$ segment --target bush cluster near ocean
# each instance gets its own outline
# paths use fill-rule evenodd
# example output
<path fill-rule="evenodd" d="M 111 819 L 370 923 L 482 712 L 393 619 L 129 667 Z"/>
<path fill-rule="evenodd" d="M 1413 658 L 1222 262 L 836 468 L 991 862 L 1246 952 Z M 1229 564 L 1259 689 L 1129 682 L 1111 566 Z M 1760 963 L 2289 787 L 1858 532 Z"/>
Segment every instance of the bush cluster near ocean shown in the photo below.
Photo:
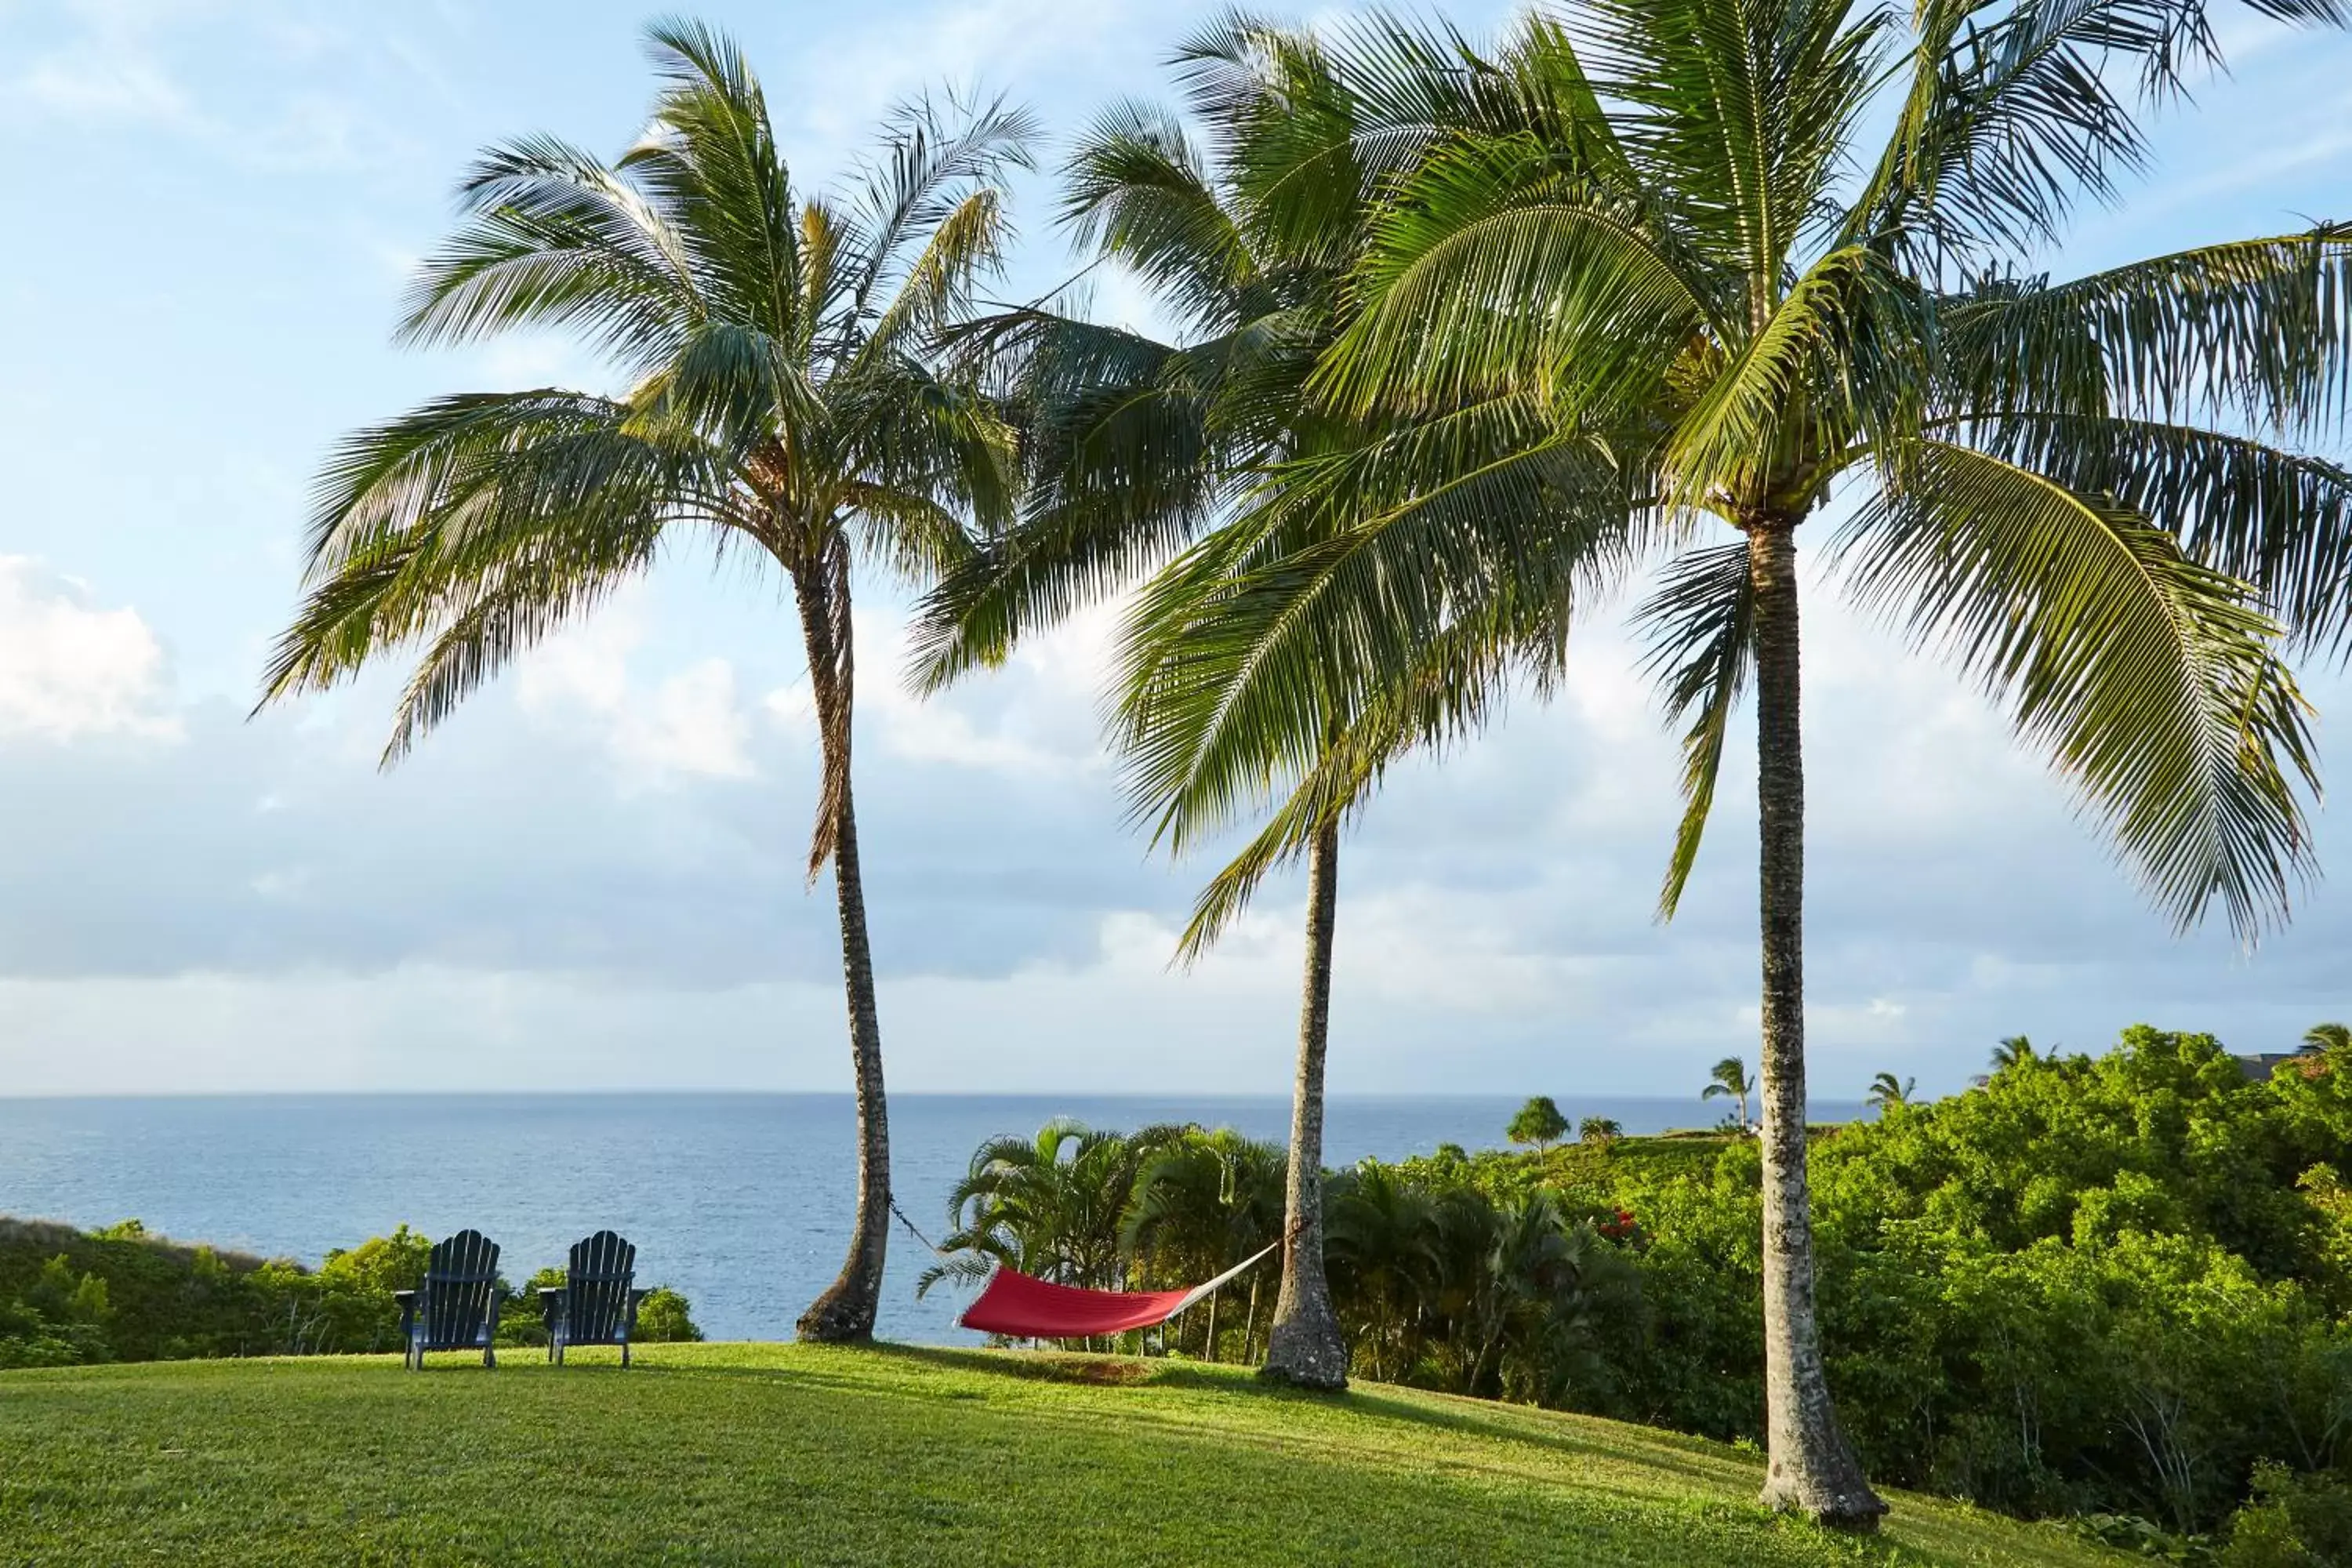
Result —
<path fill-rule="evenodd" d="M 2210 1037 L 2134 1028 L 2105 1056 L 2014 1054 L 1982 1087 L 1937 1103 L 1888 1103 L 1880 1121 L 1814 1129 L 1812 1171 L 1821 1314 L 1841 1418 L 1874 1477 L 2032 1518 L 2073 1518 L 2116 1543 L 2189 1558 L 2242 1540 L 2230 1563 L 2352 1563 L 2352 1047 L 2295 1058 L 2258 1082 Z M 1529 1152 L 1444 1151 L 1400 1163 L 1366 1163 L 1331 1175 L 1325 1209 L 1329 1282 L 1359 1377 L 1591 1413 L 1751 1445 L 1763 1439 L 1759 1157 L 1755 1140 L 1734 1133 L 1632 1138 L 1595 1126 L 1580 1142 Z M 1225 1133 L 1153 1128 L 1128 1135 L 1065 1125 L 983 1146 L 958 1198 L 958 1250 L 1097 1287 L 1161 1287 L 1207 1276 L 1272 1240 L 1281 1227 L 1279 1152 Z M 1171 1344 L 1207 1359 L 1249 1359 L 1263 1343 L 1271 1292 L 1235 1299 L 1171 1326 Z"/>
<path fill-rule="evenodd" d="M 0 1218 L 0 1368 L 204 1358 L 386 1352 L 398 1347 L 396 1292 L 421 1281 L 433 1242 L 406 1226 L 329 1255 L 315 1271 L 286 1259 L 269 1259 L 152 1237 L 135 1218 L 92 1233 L 48 1223 Z M 546 1268 L 518 1288 L 505 1282 L 499 1343 L 516 1346 L 545 1344 L 537 1287 L 562 1282 L 562 1270 Z M 642 1342 L 700 1340 L 684 1296 L 656 1288 L 641 1307 L 637 1338 Z"/>

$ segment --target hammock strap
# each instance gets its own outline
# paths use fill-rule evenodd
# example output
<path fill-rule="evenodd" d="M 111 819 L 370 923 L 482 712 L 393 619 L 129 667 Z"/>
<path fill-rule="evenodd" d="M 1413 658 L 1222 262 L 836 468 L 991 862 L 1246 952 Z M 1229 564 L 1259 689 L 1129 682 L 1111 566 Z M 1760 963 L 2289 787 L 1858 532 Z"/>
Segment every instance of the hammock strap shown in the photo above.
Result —
<path fill-rule="evenodd" d="M 1277 1240 L 1210 1280 L 1191 1289 L 1168 1315 L 1171 1319 L 1183 1312 L 1244 1273 L 1285 1245 L 1285 1240 Z"/>
<path fill-rule="evenodd" d="M 919 1242 L 936 1256 L 944 1257 L 949 1256 L 929 1240 L 919 1228 L 916 1226 L 898 1204 L 894 1194 L 888 1194 L 887 1199 L 890 1211 L 914 1237 Z"/>

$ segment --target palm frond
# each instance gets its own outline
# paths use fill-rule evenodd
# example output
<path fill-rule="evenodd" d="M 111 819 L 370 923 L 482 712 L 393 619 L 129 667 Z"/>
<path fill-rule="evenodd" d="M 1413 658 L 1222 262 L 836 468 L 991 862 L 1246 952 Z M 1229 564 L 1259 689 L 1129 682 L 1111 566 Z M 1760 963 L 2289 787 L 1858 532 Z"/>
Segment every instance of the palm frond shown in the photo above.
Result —
<path fill-rule="evenodd" d="M 1635 611 L 1634 622 L 1651 646 L 1643 668 L 1662 680 L 1669 722 L 1691 720 L 1683 740 L 1685 808 L 1658 901 L 1658 918 L 1672 919 L 1694 866 L 1712 805 L 1730 720 L 1753 669 L 1754 602 L 1748 545 L 1744 542 L 1689 552 L 1674 563 L 1660 588 Z"/>
<path fill-rule="evenodd" d="M 1559 174 L 1552 149 L 1532 137 L 1458 140 L 1433 156 L 1374 217 L 1357 285 L 1359 311 L 1318 373 L 1318 387 L 1349 410 L 1364 414 L 1383 404 L 1441 408 L 1508 391 L 1551 397 L 1570 420 L 1650 402 L 1691 339 L 1718 323 L 1712 285 L 1692 275 L 1652 226 L 1643 206 L 1581 177 Z"/>
<path fill-rule="evenodd" d="M 2052 479 L 1966 447 L 1928 439 L 1904 483 L 1883 486 L 1840 535 L 1836 549 L 1861 604 L 1927 641 L 2007 705 L 2021 733 L 2042 749 L 2074 787 L 2084 811 L 2103 820 L 2152 899 L 2185 928 L 2218 900 L 2242 940 L 2250 941 L 2284 915 L 2293 881 L 2310 871 L 2311 844 L 2296 787 L 2317 788 L 2305 701 L 2273 650 L 2277 634 L 2249 586 L 2189 560 L 2172 537 L 2115 501 L 2078 494 Z"/>
<path fill-rule="evenodd" d="M 471 342 L 505 331 L 554 327 L 572 329 L 635 367 L 656 363 L 708 316 L 684 239 L 625 175 L 552 137 L 518 140 L 482 156 L 460 184 L 465 216 L 456 234 L 425 259 L 407 294 L 398 334 L 401 342 L 428 345 Z"/>
<path fill-rule="evenodd" d="M 1969 443 L 2063 483 L 2080 495 L 2108 495 L 2177 538 L 2189 557 L 2252 585 L 2300 644 L 2344 653 L 2352 649 L 2352 469 L 2323 458 L 2287 451 L 2240 435 L 2150 420 L 2058 413 L 2012 412 L 1964 426 Z"/>
<path fill-rule="evenodd" d="M 1630 530 L 1621 484 L 1583 442 L 1556 437 L 1501 447 L 1397 506 L 1378 509 L 1346 476 L 1379 470 L 1349 452 L 1304 460 L 1286 471 L 1250 510 L 1176 561 L 1143 589 L 1120 636 L 1120 730 L 1129 742 L 1130 798 L 1180 852 L 1194 831 L 1229 820 L 1258 798 L 1278 798 L 1316 767 L 1330 717 L 1365 710 L 1383 689 L 1400 688 L 1446 629 L 1510 602 L 1564 613 L 1580 581 L 1606 578 Z"/>
<path fill-rule="evenodd" d="M 1431 641 L 1415 667 L 1352 716 L 1331 714 L 1324 744 L 1308 772 L 1236 856 L 1203 888 L 1178 944 L 1177 962 L 1190 963 L 1204 953 L 1244 909 L 1266 876 L 1307 853 L 1318 833 L 1362 809 L 1387 768 L 1412 751 L 1440 752 L 1492 721 L 1500 710 L 1513 669 L 1523 671 L 1541 687 L 1558 676 L 1564 661 L 1568 628 L 1566 610 L 1498 600 Z"/>
<path fill-rule="evenodd" d="M 1997 282 L 1943 308 L 1941 343 L 1952 413 L 1992 416 L 2013 407 L 2287 431 L 2340 430 L 2352 406 L 2352 227 L 2325 223 L 2308 231 L 2201 247 L 2126 265 L 2064 282 Z"/>

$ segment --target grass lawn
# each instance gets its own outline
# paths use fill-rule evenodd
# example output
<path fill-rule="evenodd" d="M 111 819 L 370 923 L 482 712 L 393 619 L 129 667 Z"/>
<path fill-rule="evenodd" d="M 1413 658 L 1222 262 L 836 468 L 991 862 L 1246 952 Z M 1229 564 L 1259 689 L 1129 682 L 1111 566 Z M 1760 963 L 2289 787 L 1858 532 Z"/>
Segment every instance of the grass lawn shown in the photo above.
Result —
<path fill-rule="evenodd" d="M 1184 1564 L 1334 1563 L 1817 1564 L 1872 1563 L 2056 1565 L 2118 1562 L 2058 1532 L 1906 1495 L 1876 1543 L 1846 1542 L 1755 1509 L 1759 1464 L 1721 1446 L 1612 1423 L 1368 1385 L 1332 1400 L 1266 1390 L 1234 1368 L 971 1352 L 725 1344 L 650 1346 L 630 1372 L 584 1351 L 561 1373 L 523 1352 L 492 1373 L 449 1357 L 414 1375 L 390 1358 L 184 1363 L 0 1373 L 0 1561 L 11 1564 L 586 1563 Z"/>

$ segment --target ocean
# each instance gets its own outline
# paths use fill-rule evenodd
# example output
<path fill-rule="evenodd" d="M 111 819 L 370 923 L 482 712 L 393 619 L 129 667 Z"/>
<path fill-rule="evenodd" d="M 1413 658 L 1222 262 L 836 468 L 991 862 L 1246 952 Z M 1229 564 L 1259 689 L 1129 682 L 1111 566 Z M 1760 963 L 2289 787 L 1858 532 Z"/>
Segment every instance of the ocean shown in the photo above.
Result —
<path fill-rule="evenodd" d="M 289 1096 L 0 1100 L 0 1214 L 92 1227 L 135 1216 L 152 1232 L 315 1266 L 326 1252 L 407 1223 L 435 1238 L 471 1225 L 502 1244 L 502 1269 L 515 1281 L 562 1259 L 572 1240 L 609 1226 L 637 1243 L 639 1283 L 670 1285 L 688 1296 L 697 1321 L 712 1339 L 784 1339 L 800 1311 L 839 1269 L 853 1209 L 853 1103 L 846 1094 L 661 1093 L 656 1094 Z M 945 1198 L 984 1138 L 1033 1131 L 1056 1114 L 1122 1131 L 1156 1122 L 1196 1121 L 1278 1142 L 1287 1137 L 1288 1102 L 1276 1099 L 898 1096 L 890 1100 L 895 1186 L 906 1213 L 934 1238 L 946 1227 Z M 1479 1097 L 1335 1098 L 1327 1111 L 1327 1164 L 1428 1153 L 1448 1141 L 1472 1149 L 1497 1146 L 1517 1100 Z M 919 1300 L 914 1285 L 929 1258 L 901 1227 L 894 1235 L 878 1333 L 901 1342 L 947 1343 L 972 1339 L 953 1323 L 967 1297 L 947 1285 Z M 1561 1104 L 1571 1123 L 1589 1114 L 1613 1117 L 1631 1133 L 1714 1123 L 1723 1105 L 1692 1099 L 1599 1099 Z M 1821 1103 L 1818 1121 L 1859 1113 L 1859 1107 Z"/>

